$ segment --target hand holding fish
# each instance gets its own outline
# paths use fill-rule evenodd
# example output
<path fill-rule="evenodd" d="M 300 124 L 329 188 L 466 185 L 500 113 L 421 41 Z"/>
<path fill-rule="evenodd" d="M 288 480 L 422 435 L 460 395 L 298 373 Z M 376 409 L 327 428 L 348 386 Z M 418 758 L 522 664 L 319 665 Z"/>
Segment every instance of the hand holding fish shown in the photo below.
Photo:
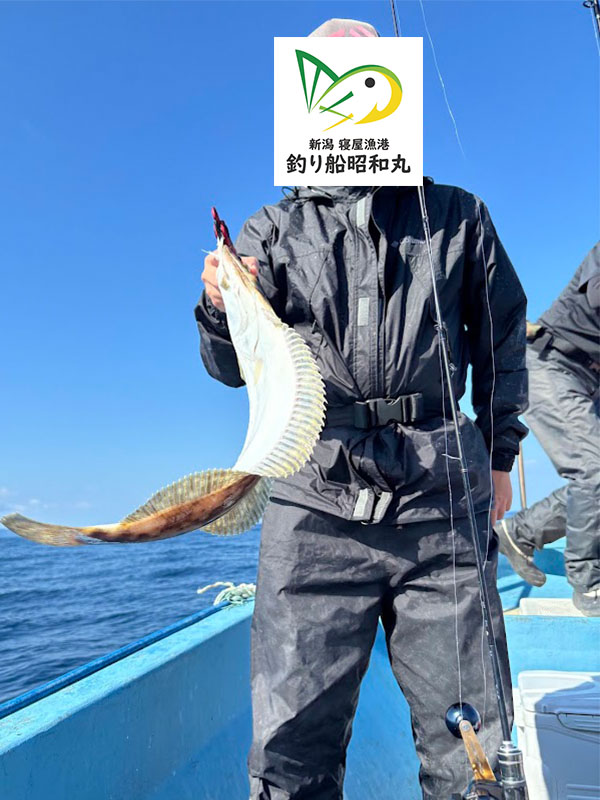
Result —
<path fill-rule="evenodd" d="M 207 296 L 215 307 L 220 311 L 225 311 L 225 306 L 218 283 L 217 275 L 217 271 L 219 264 L 219 259 L 216 251 L 206 255 L 204 262 L 204 268 L 201 278 L 204 283 Z M 241 261 L 248 269 L 252 276 L 258 277 L 258 259 L 254 257 L 242 257 Z"/>

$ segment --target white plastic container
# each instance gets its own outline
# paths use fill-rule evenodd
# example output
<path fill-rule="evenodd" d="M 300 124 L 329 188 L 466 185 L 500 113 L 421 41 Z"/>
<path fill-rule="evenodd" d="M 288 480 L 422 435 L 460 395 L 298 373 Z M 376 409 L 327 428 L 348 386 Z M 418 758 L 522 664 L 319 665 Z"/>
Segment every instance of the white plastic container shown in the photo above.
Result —
<path fill-rule="evenodd" d="M 547 671 L 524 671 L 518 675 L 518 687 L 515 691 L 515 722 L 517 729 L 519 746 L 522 750 L 530 800 L 600 800 L 600 673 Z"/>

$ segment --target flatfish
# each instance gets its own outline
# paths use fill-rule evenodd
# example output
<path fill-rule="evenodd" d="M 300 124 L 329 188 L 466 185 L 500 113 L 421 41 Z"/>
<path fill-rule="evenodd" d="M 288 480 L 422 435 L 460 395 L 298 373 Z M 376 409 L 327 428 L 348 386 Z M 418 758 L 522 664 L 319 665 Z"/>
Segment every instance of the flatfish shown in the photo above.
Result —
<path fill-rule="evenodd" d="M 278 317 L 256 286 L 256 281 L 245 266 L 220 237 L 218 244 L 219 265 L 217 275 L 226 310 L 229 330 L 249 398 L 249 424 L 243 448 L 235 464 L 229 469 L 215 469 L 188 475 L 158 491 L 149 500 L 120 522 L 79 528 L 39 522 L 15 513 L 7 515 L 0 520 L 7 528 L 30 540 L 49 545 L 62 546 L 101 543 L 130 543 L 160 540 L 201 529 L 210 533 L 225 535 L 241 533 L 258 522 L 267 504 L 273 479 L 288 477 L 300 469 L 310 457 L 324 424 L 325 410 L 324 384 L 313 356 L 305 341 Z"/>

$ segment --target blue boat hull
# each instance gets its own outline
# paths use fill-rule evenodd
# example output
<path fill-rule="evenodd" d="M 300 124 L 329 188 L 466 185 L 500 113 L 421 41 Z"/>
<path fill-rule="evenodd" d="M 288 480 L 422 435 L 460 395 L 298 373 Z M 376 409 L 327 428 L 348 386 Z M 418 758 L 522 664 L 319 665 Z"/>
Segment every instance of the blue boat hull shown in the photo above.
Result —
<path fill-rule="evenodd" d="M 166 636 L 13 713 L 0 721 L 0 797 L 4 800 L 194 800 L 244 800 L 248 795 L 245 761 L 251 733 L 249 681 L 249 645 L 252 602 L 240 607 L 228 607 Z M 349 754 L 345 797 L 349 800 L 378 800 L 383 797 L 420 798 L 417 780 L 418 764 L 412 740 L 408 707 L 391 674 L 383 635 L 380 631 L 363 685 Z M 533 669 L 600 670 L 600 620 L 572 617 L 506 615 L 506 624 L 514 680 L 520 671 Z M 514 608 L 530 591 L 502 562 L 499 583 L 507 608 Z M 553 573 L 545 590 L 555 597 L 568 595 L 559 553 L 548 553 Z"/>

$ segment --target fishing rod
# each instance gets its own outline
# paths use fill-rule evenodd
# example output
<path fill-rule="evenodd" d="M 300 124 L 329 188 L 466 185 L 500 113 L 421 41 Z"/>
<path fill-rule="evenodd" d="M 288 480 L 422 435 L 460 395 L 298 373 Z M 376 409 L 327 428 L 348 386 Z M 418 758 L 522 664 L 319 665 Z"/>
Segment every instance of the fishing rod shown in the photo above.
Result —
<path fill-rule="evenodd" d="M 454 366 L 451 359 L 447 328 L 443 320 L 434 266 L 431 233 L 424 188 L 418 185 L 417 190 L 431 276 L 436 328 L 438 335 L 443 370 L 442 383 L 446 382 L 450 410 L 455 432 L 455 438 L 462 482 L 467 504 L 467 512 L 479 584 L 484 628 L 491 665 L 503 740 L 498 753 L 498 759 L 501 775 L 501 783 L 495 782 L 495 777 L 475 736 L 478 714 L 474 708 L 465 702 L 451 706 L 446 715 L 446 723 L 453 734 L 463 739 L 474 774 L 474 780 L 465 795 L 465 800 L 478 797 L 499 798 L 503 800 L 527 800 L 528 794 L 524 777 L 522 752 L 511 742 L 511 731 L 504 688 L 501 675 L 500 659 L 496 643 L 484 568 L 484 561 L 479 540 L 476 517 L 468 466 L 459 423 L 459 412 L 453 382 Z M 399 37 L 399 24 L 394 0 L 390 0 L 395 35 Z M 485 759 L 480 770 L 475 768 L 474 754 Z"/>
<path fill-rule="evenodd" d="M 591 10 L 595 20 L 596 25 L 598 30 L 598 35 L 600 39 L 600 0 L 584 0 L 583 6 Z"/>

